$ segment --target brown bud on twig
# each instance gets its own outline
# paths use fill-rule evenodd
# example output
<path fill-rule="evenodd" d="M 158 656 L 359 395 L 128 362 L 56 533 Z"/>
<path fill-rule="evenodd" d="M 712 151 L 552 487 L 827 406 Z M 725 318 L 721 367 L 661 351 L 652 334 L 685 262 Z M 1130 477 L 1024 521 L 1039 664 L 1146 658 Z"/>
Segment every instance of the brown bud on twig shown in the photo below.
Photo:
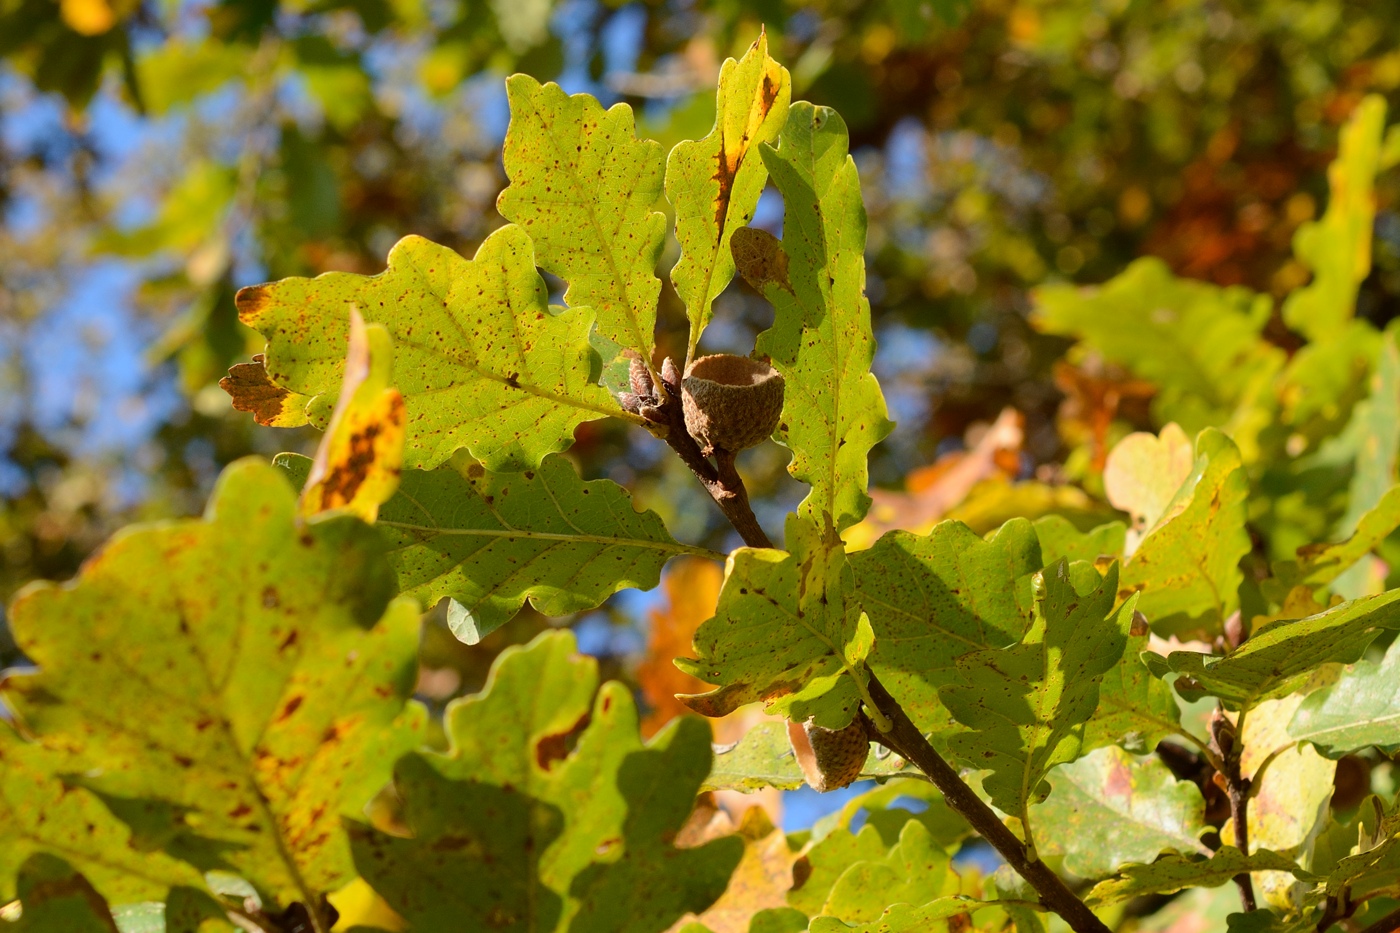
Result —
<path fill-rule="evenodd" d="M 788 737 L 807 784 L 820 793 L 845 787 L 858 778 L 868 757 L 869 741 L 864 721 L 858 716 L 848 727 L 835 730 L 823 728 L 812 723 L 787 723 Z"/>
<path fill-rule="evenodd" d="M 682 395 L 686 427 L 708 456 L 716 449 L 738 451 L 754 446 L 772 434 L 781 416 L 784 392 L 784 379 L 770 363 L 745 357 L 718 354 L 700 358 L 691 363 L 682 382 Z"/>

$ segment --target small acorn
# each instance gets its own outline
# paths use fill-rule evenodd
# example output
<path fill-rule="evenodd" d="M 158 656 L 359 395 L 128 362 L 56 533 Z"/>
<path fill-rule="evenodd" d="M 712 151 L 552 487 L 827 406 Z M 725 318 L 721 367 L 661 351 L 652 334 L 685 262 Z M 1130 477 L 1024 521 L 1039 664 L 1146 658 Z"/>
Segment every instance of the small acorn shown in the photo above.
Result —
<path fill-rule="evenodd" d="M 859 716 L 845 728 L 836 730 L 820 727 L 810 721 L 803 723 L 787 722 L 787 729 L 789 740 L 807 784 L 819 793 L 846 787 L 858 778 L 868 757 L 869 740 L 865 724 Z"/>
<path fill-rule="evenodd" d="M 683 410 L 687 429 L 709 456 L 715 449 L 737 451 L 757 445 L 772 434 L 781 416 L 784 393 L 784 379 L 769 362 L 725 354 L 716 354 L 694 360 L 687 369 L 682 384 Z"/>

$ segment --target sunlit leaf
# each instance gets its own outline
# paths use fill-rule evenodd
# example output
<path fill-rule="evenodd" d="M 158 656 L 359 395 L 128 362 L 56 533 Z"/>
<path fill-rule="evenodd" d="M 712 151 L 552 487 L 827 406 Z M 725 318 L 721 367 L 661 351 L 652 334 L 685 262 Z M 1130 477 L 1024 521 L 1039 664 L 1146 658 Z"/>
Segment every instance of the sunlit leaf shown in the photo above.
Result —
<path fill-rule="evenodd" d="M 620 103 L 607 110 L 588 94 L 567 95 L 556 83 L 542 85 L 527 75 L 517 74 L 505 81 L 511 114 L 503 150 L 504 165 L 511 182 L 497 200 L 501 214 L 523 228 L 533 241 L 539 266 L 569 283 L 565 298 L 570 307 L 592 307 L 599 333 L 620 346 L 637 351 L 647 362 L 652 361 L 658 297 L 661 285 L 655 271 L 665 232 L 666 216 L 654 210 L 661 197 L 664 152 L 657 142 L 635 138 L 632 108 Z"/>
<path fill-rule="evenodd" d="M 405 432 L 403 395 L 390 385 L 394 350 L 387 331 L 381 324 L 366 325 L 358 311 L 352 308 L 350 333 L 344 381 L 335 409 L 310 469 L 300 503 L 300 512 L 306 517 L 338 508 L 373 523 L 380 507 L 399 487 Z"/>
<path fill-rule="evenodd" d="M 1265 591 L 1280 601 L 1294 586 L 1306 586 L 1315 589 L 1329 584 L 1377 546 L 1400 525 L 1400 485 L 1388 490 L 1372 508 L 1358 518 L 1353 535 L 1339 542 L 1308 545 L 1298 549 L 1297 560 L 1277 562 L 1273 568 L 1277 584 Z"/>
<path fill-rule="evenodd" d="M 1031 807 L 1032 825 L 1054 828 L 1037 841 L 1042 855 L 1064 855 L 1064 868 L 1082 878 L 1100 878 L 1129 862 L 1149 863 L 1164 851 L 1210 854 L 1199 838 L 1209 829 L 1204 821 L 1204 801 L 1195 783 L 1177 780 L 1156 757 L 1138 758 L 1110 745 L 1054 769 L 1046 776 L 1052 791 L 1044 801 Z"/>
<path fill-rule="evenodd" d="M 761 929 L 805 931 L 807 927 L 807 917 L 785 907 L 786 894 L 792 883 L 792 866 L 797 857 L 784 832 L 772 824 L 762 807 L 754 806 L 744 812 L 737 834 L 744 842 L 744 854 L 729 880 L 729 885 L 717 901 L 698 916 L 697 920 L 714 933 L 750 933 Z M 800 917 L 800 924 L 794 925 L 796 917 Z M 770 915 L 760 920 L 762 912 Z"/>
<path fill-rule="evenodd" d="M 790 745 L 785 725 L 779 721 L 764 721 L 749 729 L 739 741 L 716 747 L 712 769 L 701 790 L 735 790 L 749 792 L 766 788 L 794 789 L 804 785 L 804 777 Z M 899 756 L 872 747 L 861 772 L 861 779 L 895 775 L 909 767 Z"/>
<path fill-rule="evenodd" d="M 1259 703 L 1246 714 L 1240 736 L 1243 752 L 1240 764 L 1242 775 L 1251 781 L 1248 805 L 1249 841 L 1252 848 L 1286 852 L 1302 863 L 1311 865 L 1311 844 L 1327 820 L 1337 764 L 1320 756 L 1315 749 L 1299 744 L 1287 734 L 1287 725 L 1304 697 L 1295 695 Z M 1279 909 L 1288 909 L 1296 903 L 1295 879 L 1286 872 L 1261 872 L 1256 878 L 1256 889 L 1264 902 Z M 1235 842 L 1232 823 L 1221 835 L 1227 843 Z"/>
<path fill-rule="evenodd" d="M 740 273 L 776 308 L 773 327 L 759 335 L 755 352 L 767 355 L 786 380 L 784 411 L 776 436 L 794 452 L 788 472 L 813 488 L 798 510 L 819 525 L 831 524 L 839 531 L 862 519 L 867 508 L 868 451 L 892 430 L 879 384 L 870 370 L 874 349 L 868 301 L 864 294 L 866 217 L 855 163 L 848 153 L 848 132 L 836 112 L 802 102 L 791 106 L 779 146 L 761 145 L 762 158 L 785 201 L 784 238 L 781 243 L 763 231 L 747 227 L 731 244 Z"/>
<path fill-rule="evenodd" d="M 1288 734 L 1295 740 L 1311 743 L 1328 757 L 1335 758 L 1373 746 L 1388 754 L 1400 751 L 1400 641 L 1395 641 L 1380 660 L 1361 660 L 1333 685 L 1314 692 L 1302 701 L 1288 727 Z"/>
<path fill-rule="evenodd" d="M 1047 567 L 1060 560 L 1096 562 L 1104 557 L 1120 557 L 1124 552 L 1127 528 L 1120 522 L 1109 522 L 1086 532 L 1079 531 L 1069 520 L 1058 514 L 1051 514 L 1038 519 L 1033 522 L 1037 538 L 1040 544 L 1041 559 Z"/>
<path fill-rule="evenodd" d="M 1002 649 L 985 649 L 958 657 L 953 681 L 939 690 L 941 699 L 953 716 L 971 731 L 956 733 L 948 739 L 949 749 L 966 765 L 989 771 L 982 783 L 995 806 L 1025 823 L 1030 836 L 1028 811 L 1031 803 L 1044 799 L 1050 788 L 1043 778 L 1052 767 L 1074 760 L 1080 753 L 1083 723 L 1091 717 L 1099 700 L 1099 683 L 1124 654 L 1131 622 L 1134 600 L 1113 611 L 1118 576 L 1115 564 L 1102 579 L 1090 565 L 1061 562 L 1034 576 L 1034 614 L 1029 628 L 1018 643 Z"/>
<path fill-rule="evenodd" d="M 133 529 L 113 540 L 69 586 L 36 585 L 24 591 L 11 607 L 10 622 L 17 641 L 40 669 L 7 678 L 3 698 L 47 747 L 69 755 L 82 780 L 139 834 L 205 868 L 221 867 L 238 872 L 279 900 L 315 904 L 319 893 L 337 889 L 351 877 L 349 850 L 339 817 L 359 810 L 384 782 L 393 756 L 419 742 L 422 711 L 405 703 L 414 683 L 419 611 L 411 600 L 389 601 L 394 581 L 374 532 L 356 519 L 341 517 L 296 527 L 294 493 L 278 471 L 252 459 L 231 465 L 220 480 L 205 518 Z"/>
<path fill-rule="evenodd" d="M 1191 476 L 1195 458 L 1190 440 L 1177 424 L 1169 422 L 1158 435 L 1136 431 L 1119 441 L 1108 454 L 1103 475 L 1105 494 L 1114 507 L 1129 513 L 1133 520 L 1132 533 L 1128 540 L 1128 553 L 1135 551 L 1145 533 L 1166 518 L 1169 504 L 1179 511 L 1187 504 L 1176 495 L 1181 484 Z"/>
<path fill-rule="evenodd" d="M 750 221 L 769 173 L 756 147 L 775 140 L 786 122 L 791 92 L 788 71 L 769 57 L 766 35 L 761 34 L 741 60 L 728 59 L 721 68 L 714 126 L 704 139 L 680 142 L 666 160 L 665 191 L 676 212 L 676 234 L 682 253 L 670 275 L 690 321 L 689 356 L 694 356 L 696 345 L 711 316 L 711 303 L 731 282 L 736 267 L 729 246 L 733 232 Z"/>
<path fill-rule="evenodd" d="M 707 716 L 722 716 L 748 703 L 764 701 L 766 712 L 835 729 L 849 724 L 859 708 L 868 675 L 864 665 L 874 641 L 869 622 L 856 599 L 854 577 L 840 541 L 799 516 L 790 515 L 785 538 L 791 553 L 770 549 L 741 548 L 730 555 L 716 613 L 695 633 L 695 659 L 677 659 L 680 669 L 718 688 L 707 693 L 681 697 L 688 707 Z"/>
<path fill-rule="evenodd" d="M 1217 634 L 1226 619 L 1239 605 L 1238 590 L 1242 577 L 1238 562 L 1253 546 L 1245 526 L 1248 483 L 1236 446 L 1223 433 L 1209 428 L 1197 437 L 1194 467 L 1122 569 L 1120 597 L 1140 592 L 1138 607 L 1158 634 L 1186 637 Z"/>
<path fill-rule="evenodd" d="M 458 605 L 450 620 L 458 637 L 472 645 L 506 623 L 527 600 L 540 612 L 557 616 L 596 607 L 621 588 L 654 588 L 667 559 L 680 555 L 721 556 L 674 542 L 654 512 L 636 512 L 625 490 L 608 480 L 583 481 L 566 458 L 550 454 L 534 469 L 518 473 L 490 473 L 464 455 L 458 455 L 453 462 L 431 471 L 406 472 L 399 492 L 380 508 L 378 522 L 400 590 L 429 607 L 448 597 Z M 300 483 L 310 466 L 305 458 L 285 453 L 276 460 Z"/>
<path fill-rule="evenodd" d="M 596 662 L 576 654 L 572 634 L 552 631 L 537 638 L 528 648 L 510 648 L 498 658 L 484 692 L 451 705 L 444 724 L 452 745 L 446 753 L 415 752 L 395 765 L 394 784 L 412 838 L 389 835 L 365 825 L 352 824 L 357 870 L 416 929 L 498 929 L 623 931 L 640 933 L 664 929 L 686 912 L 705 910 L 722 892 L 744 849 L 741 840 L 726 837 L 692 849 L 677 849 L 671 841 L 685 821 L 709 762 L 709 729 L 694 718 L 679 719 L 644 747 L 638 734 L 636 709 L 626 686 L 610 681 L 597 692 Z"/>
<path fill-rule="evenodd" d="M 1158 424 L 1177 422 L 1191 435 L 1208 426 L 1226 426 L 1248 407 L 1240 404 L 1269 384 L 1284 362 L 1284 353 L 1260 338 L 1274 305 L 1269 297 L 1238 287 L 1225 288 L 1172 275 L 1164 261 L 1143 257 L 1101 287 L 1083 288 L 1067 285 L 1043 285 L 1033 292 L 1035 307 L 1033 322 L 1042 331 L 1077 338 L 1107 361 L 1127 367 L 1135 375 L 1155 383 L 1161 389 L 1152 406 Z"/>
<path fill-rule="evenodd" d="M 858 930 L 867 930 L 866 924 L 880 919 L 891 930 L 928 929 L 914 922 L 925 923 L 968 911 L 970 899 L 957 897 L 962 886 L 960 877 L 952 870 L 950 855 L 935 844 L 927 829 L 917 819 L 904 823 L 898 842 L 880 857 L 855 861 L 837 877 L 821 908 L 821 917 L 834 918 L 841 924 L 813 921 L 812 930 L 845 929 L 853 923 Z M 817 858 L 823 841 L 811 855 Z"/>
<path fill-rule="evenodd" d="M 1291 293 L 1282 306 L 1283 319 L 1291 328 L 1314 340 L 1326 340 L 1354 315 L 1357 290 L 1370 271 L 1372 231 L 1375 214 L 1374 181 L 1378 168 L 1386 111 L 1385 100 L 1376 94 L 1363 98 L 1341 132 L 1338 155 L 1328 169 L 1330 199 L 1322 219 L 1302 225 L 1295 234 L 1293 246 L 1296 257 L 1315 273 L 1312 283 Z"/>
<path fill-rule="evenodd" d="M 570 446 L 575 426 L 587 420 L 623 414 L 610 394 L 592 381 L 593 353 L 587 340 L 594 314 L 587 308 L 549 309 L 544 283 L 536 271 L 530 238 L 517 226 L 505 226 L 488 237 L 471 261 L 419 237 L 406 237 L 390 252 L 387 272 L 374 277 L 332 272 L 314 279 L 294 278 L 238 292 L 239 318 L 268 338 L 265 367 L 274 384 L 313 398 L 308 413 L 315 424 L 324 427 L 343 378 L 351 307 L 388 329 L 395 348 L 395 381 L 405 400 L 408 427 L 404 460 L 406 466 L 430 470 L 464 446 L 489 469 L 527 469 L 538 465 L 543 456 Z"/>
<path fill-rule="evenodd" d="M 1299 688 L 1321 665 L 1332 662 L 1349 663 L 1356 661 L 1380 630 L 1400 628 L 1400 590 L 1393 590 L 1381 595 L 1350 601 L 1303 619 L 1274 621 L 1255 633 L 1240 647 L 1224 657 L 1176 650 L 1165 659 L 1166 667 L 1185 676 L 1176 680 L 1176 689 L 1190 700 L 1206 695 L 1219 697 L 1231 709 L 1247 708 L 1268 699 L 1284 696 Z"/>

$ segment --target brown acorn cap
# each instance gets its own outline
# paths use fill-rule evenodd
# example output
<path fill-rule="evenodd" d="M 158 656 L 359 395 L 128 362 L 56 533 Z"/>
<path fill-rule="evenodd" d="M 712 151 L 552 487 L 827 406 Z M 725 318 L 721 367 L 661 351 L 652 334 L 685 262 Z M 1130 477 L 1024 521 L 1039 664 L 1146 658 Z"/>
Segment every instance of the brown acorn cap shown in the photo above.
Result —
<path fill-rule="evenodd" d="M 869 754 L 869 740 L 864 722 L 858 717 L 844 729 L 832 730 L 817 726 L 810 722 L 803 723 L 787 722 L 787 729 L 789 740 L 808 785 L 818 792 L 824 792 L 844 787 L 855 781 L 861 772 Z"/>
<path fill-rule="evenodd" d="M 736 452 L 756 445 L 772 434 L 781 416 L 784 392 L 784 379 L 769 362 L 725 354 L 716 354 L 694 360 L 687 369 L 682 384 L 683 410 L 687 429 L 708 455 L 715 447 Z"/>

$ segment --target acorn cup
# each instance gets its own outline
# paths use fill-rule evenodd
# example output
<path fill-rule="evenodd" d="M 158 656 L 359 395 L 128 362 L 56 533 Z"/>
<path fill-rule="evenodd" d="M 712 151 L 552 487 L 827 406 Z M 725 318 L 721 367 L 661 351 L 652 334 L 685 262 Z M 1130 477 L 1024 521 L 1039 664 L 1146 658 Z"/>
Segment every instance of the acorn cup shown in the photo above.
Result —
<path fill-rule="evenodd" d="M 858 716 L 849 726 L 838 730 L 826 729 L 810 722 L 802 723 L 787 722 L 788 738 L 807 784 L 819 793 L 846 787 L 858 778 L 868 757 L 869 740 L 864 721 Z"/>
<path fill-rule="evenodd" d="M 716 354 L 694 360 L 687 369 L 682 384 L 682 398 L 685 423 L 688 431 L 709 456 L 716 448 L 734 452 L 757 445 L 772 434 L 780 419 L 784 394 L 784 379 L 769 362 L 725 354 Z"/>

